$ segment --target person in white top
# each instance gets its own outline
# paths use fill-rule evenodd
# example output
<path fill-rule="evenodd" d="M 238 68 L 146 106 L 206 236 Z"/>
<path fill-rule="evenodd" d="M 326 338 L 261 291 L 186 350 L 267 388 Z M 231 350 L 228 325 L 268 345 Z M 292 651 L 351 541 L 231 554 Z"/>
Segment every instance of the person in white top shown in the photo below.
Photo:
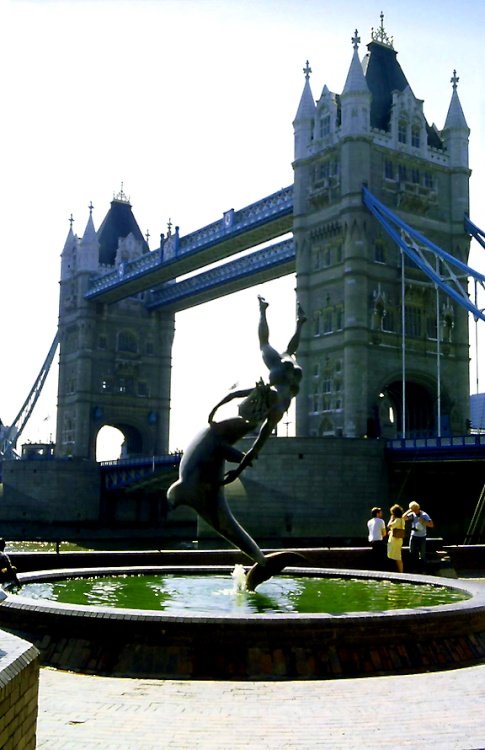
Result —
<path fill-rule="evenodd" d="M 373 567 L 380 570 L 387 568 L 387 548 L 386 541 L 387 531 L 385 522 L 382 517 L 384 511 L 379 507 L 373 507 L 371 510 L 371 517 L 367 523 L 368 531 L 368 540 L 373 552 Z"/>

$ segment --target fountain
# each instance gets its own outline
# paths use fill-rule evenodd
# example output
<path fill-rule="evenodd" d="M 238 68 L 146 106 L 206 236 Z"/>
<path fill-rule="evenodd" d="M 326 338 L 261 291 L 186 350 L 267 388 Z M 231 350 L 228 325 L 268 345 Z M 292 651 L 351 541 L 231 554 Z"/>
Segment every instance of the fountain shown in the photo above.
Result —
<path fill-rule="evenodd" d="M 436 587 L 456 592 L 458 601 L 373 611 L 323 612 L 242 612 L 235 607 L 226 612 L 197 612 L 189 607 L 172 612 L 168 611 L 67 603 L 28 597 L 8 590 L 8 596 L 0 606 L 0 626 L 35 643 L 41 652 L 43 664 L 88 673 L 131 677 L 213 679 L 330 679 L 341 677 L 410 673 L 467 666 L 485 659 L 485 592 L 479 584 L 427 576 L 315 568 L 288 568 L 282 576 L 364 581 L 371 579 L 382 584 Z M 157 567 L 136 566 L 34 571 L 19 574 L 21 586 L 82 577 L 132 575 L 225 576 L 225 588 L 233 589 L 232 566 L 217 565 L 204 567 L 161 566 Z M 255 592 L 244 592 L 242 596 L 265 596 L 263 585 Z"/>
<path fill-rule="evenodd" d="M 45 665 L 89 673 L 133 677 L 212 679 L 312 679 L 408 673 L 470 665 L 485 659 L 485 591 L 477 584 L 423 576 L 305 567 L 305 557 L 289 550 L 266 554 L 234 517 L 224 496 L 224 486 L 236 479 L 253 462 L 299 389 L 301 371 L 294 358 L 305 317 L 298 307 L 296 331 L 283 356 L 269 345 L 265 300 L 260 298 L 259 338 L 263 359 L 269 370 L 269 384 L 259 383 L 253 388 L 234 391 L 220 401 L 209 414 L 208 427 L 192 442 L 181 460 L 179 480 L 168 490 L 169 506 L 190 505 L 211 526 L 255 563 L 250 569 L 223 565 L 186 567 L 144 566 L 61 569 L 19 573 L 20 596 L 11 589 L 0 607 L 0 625 L 37 644 Z M 22 586 L 68 579 L 129 575 L 155 575 L 160 578 L 175 574 L 225 576 L 228 583 L 236 586 L 240 595 L 257 596 L 263 584 L 276 575 L 307 578 L 376 581 L 384 587 L 391 585 L 429 586 L 455 592 L 451 603 L 422 602 L 396 609 L 384 607 L 373 611 L 352 611 L 352 607 L 337 612 L 321 611 L 238 611 L 220 612 L 194 611 L 189 605 L 170 612 L 162 609 L 116 608 L 102 604 L 90 605 L 29 598 L 22 594 Z M 243 398 L 237 417 L 217 422 L 213 418 L 218 407 L 236 398 Z M 258 428 L 260 433 L 246 455 L 234 446 L 241 437 Z M 238 464 L 225 474 L 225 461 Z"/>

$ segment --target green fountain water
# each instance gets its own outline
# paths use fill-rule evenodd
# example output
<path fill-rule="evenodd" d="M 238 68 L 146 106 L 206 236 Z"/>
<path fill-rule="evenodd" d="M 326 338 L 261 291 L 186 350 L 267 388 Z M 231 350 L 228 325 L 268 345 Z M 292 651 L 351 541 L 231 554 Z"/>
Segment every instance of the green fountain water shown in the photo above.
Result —
<path fill-rule="evenodd" d="M 241 591 L 228 574 L 194 574 L 188 575 L 172 573 L 159 575 L 121 575 L 46 581 L 22 585 L 20 593 L 26 597 L 52 600 L 65 603 L 122 608 L 149 609 L 171 614 L 236 614 L 241 615 L 255 613 L 317 613 L 372 612 L 408 608 L 426 608 L 467 599 L 464 592 L 442 586 L 406 583 L 385 580 L 290 576 L 277 576 L 264 583 L 254 592 Z"/>

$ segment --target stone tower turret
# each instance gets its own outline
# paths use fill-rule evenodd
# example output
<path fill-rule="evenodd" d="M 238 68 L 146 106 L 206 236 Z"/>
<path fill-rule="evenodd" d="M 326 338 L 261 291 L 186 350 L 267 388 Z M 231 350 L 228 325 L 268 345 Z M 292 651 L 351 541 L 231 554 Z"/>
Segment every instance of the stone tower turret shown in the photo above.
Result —
<path fill-rule="evenodd" d="M 80 240 L 72 233 L 72 224 L 62 253 L 59 322 L 60 349 L 58 395 L 56 456 L 60 457 L 69 455 L 95 459 L 97 433 L 105 424 L 118 428 L 124 435 L 124 455 L 150 455 L 168 453 L 171 359 L 171 351 L 174 332 L 174 314 L 157 311 L 149 313 L 145 307 L 143 293 L 109 305 L 90 302 L 84 298 L 90 279 L 109 270 L 122 270 L 123 263 L 150 251 L 123 191 L 114 198 L 108 212 L 99 229 L 95 230 L 92 214 L 92 206 L 84 235 Z"/>
<path fill-rule="evenodd" d="M 298 296 L 310 319 L 298 355 L 306 375 L 297 404 L 297 434 L 306 436 L 389 437 L 401 436 L 404 424 L 407 436 L 435 435 L 439 422 L 442 433 L 462 434 L 468 412 L 468 342 L 467 313 L 437 290 L 427 277 L 409 262 L 405 263 L 404 285 L 400 250 L 362 204 L 363 184 L 382 202 L 437 245 L 467 262 L 469 241 L 463 230 L 463 215 L 468 205 L 468 131 L 456 90 L 456 80 L 445 129 L 441 132 L 425 120 L 422 101 L 416 98 L 397 59 L 392 39 L 386 34 L 381 13 L 381 25 L 372 35 L 364 60 L 359 60 L 357 31 L 352 39 L 353 54 L 342 94 L 331 93 L 325 85 L 314 112 L 313 137 L 302 139 L 303 117 L 295 121 L 294 210 Z M 406 351 L 405 400 L 403 396 L 402 348 Z M 436 350 L 440 350 L 440 389 L 437 381 Z M 441 419 L 437 419 L 437 391 L 441 393 Z"/>

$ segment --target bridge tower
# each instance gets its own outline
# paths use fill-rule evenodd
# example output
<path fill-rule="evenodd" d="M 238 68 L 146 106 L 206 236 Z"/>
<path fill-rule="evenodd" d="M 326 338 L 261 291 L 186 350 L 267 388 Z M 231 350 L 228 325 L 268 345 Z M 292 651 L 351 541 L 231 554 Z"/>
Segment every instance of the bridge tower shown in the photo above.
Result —
<path fill-rule="evenodd" d="M 397 59 L 397 53 L 385 30 L 382 13 L 380 27 L 372 32 L 366 55 L 361 62 L 357 30 L 352 40 L 354 50 L 343 91 L 336 95 L 325 86 L 316 103 L 311 92 L 309 63 L 304 70 L 305 84 L 294 123 L 295 147 L 294 172 L 294 228 L 298 293 L 310 321 L 298 355 L 306 375 L 297 408 L 297 433 L 308 436 L 387 437 L 464 434 L 469 409 L 468 313 L 437 289 L 412 262 L 402 261 L 400 250 L 362 203 L 362 185 L 406 222 L 442 248 L 467 263 L 470 242 L 462 225 L 469 198 L 468 129 L 457 92 L 458 77 L 453 73 L 451 101 L 443 130 L 427 123 L 423 111 L 423 101 L 416 98 Z"/>
<path fill-rule="evenodd" d="M 73 233 L 72 222 L 61 257 L 59 326 L 60 346 L 56 455 L 95 458 L 97 435 L 102 426 L 109 425 L 118 428 L 124 435 L 123 453 L 127 455 L 152 455 L 168 453 L 171 357 L 174 328 L 174 314 L 159 311 L 147 312 L 142 293 L 111 304 L 90 302 L 83 298 L 90 278 L 117 269 L 122 273 L 124 263 L 148 252 L 148 246 L 135 219 L 129 200 L 122 190 L 113 200 L 106 216 L 97 232 L 94 226 L 91 207 L 88 221 L 83 237 L 79 238 Z"/>

